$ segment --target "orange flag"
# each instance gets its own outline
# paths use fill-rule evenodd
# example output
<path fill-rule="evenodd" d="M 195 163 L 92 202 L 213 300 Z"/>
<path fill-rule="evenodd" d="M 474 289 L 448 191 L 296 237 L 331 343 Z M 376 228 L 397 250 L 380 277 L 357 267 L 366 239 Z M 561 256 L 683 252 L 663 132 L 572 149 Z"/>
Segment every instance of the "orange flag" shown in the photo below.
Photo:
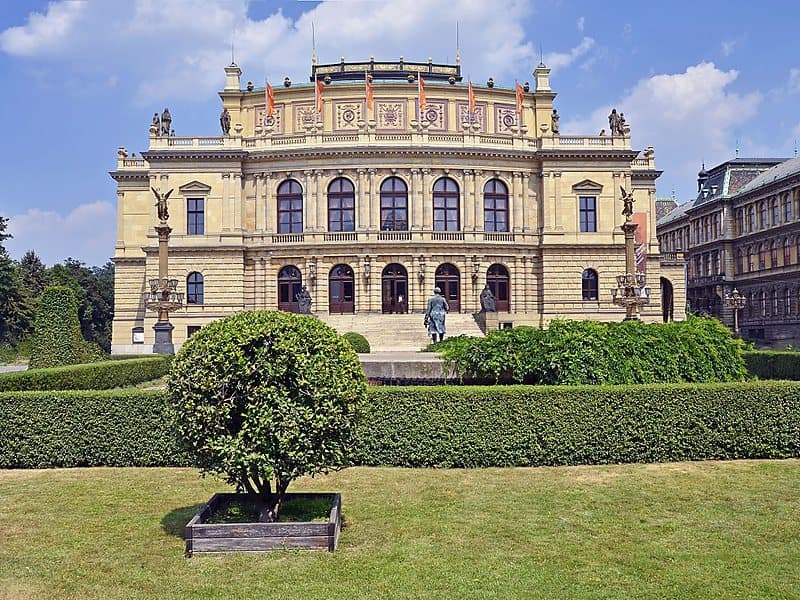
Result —
<path fill-rule="evenodd" d="M 316 112 L 321 113 L 323 109 L 323 97 L 322 99 L 323 91 L 325 86 L 322 80 L 316 80 L 315 92 L 316 108 Z"/>
<path fill-rule="evenodd" d="M 420 73 L 418 73 L 418 85 L 419 103 L 419 107 L 420 111 L 424 111 L 426 108 L 425 83 Z"/>
<path fill-rule="evenodd" d="M 468 81 L 468 107 L 470 114 L 474 114 L 476 109 L 476 105 L 474 91 L 471 81 Z"/>
<path fill-rule="evenodd" d="M 374 102 L 373 101 L 373 87 L 370 78 L 369 74 L 365 71 L 365 82 L 366 102 L 368 110 L 372 110 Z"/>
<path fill-rule="evenodd" d="M 518 114 L 522 116 L 523 110 L 523 100 L 524 96 L 523 95 L 524 91 L 522 86 L 516 81 L 516 109 Z"/>
<path fill-rule="evenodd" d="M 274 103 L 275 105 L 274 96 L 274 91 L 270 84 L 266 82 L 265 94 L 266 102 L 266 115 L 271 117 L 274 113 Z"/>

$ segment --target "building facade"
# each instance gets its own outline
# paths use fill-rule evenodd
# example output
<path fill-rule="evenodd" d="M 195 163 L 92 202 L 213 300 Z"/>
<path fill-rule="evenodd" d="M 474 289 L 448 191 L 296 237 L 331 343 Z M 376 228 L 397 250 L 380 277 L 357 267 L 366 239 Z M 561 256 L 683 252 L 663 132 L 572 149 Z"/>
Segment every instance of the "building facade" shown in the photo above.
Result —
<path fill-rule="evenodd" d="M 121 147 L 113 177 L 118 182 L 118 233 L 115 253 L 116 285 L 113 352 L 150 351 L 156 314 L 147 311 L 142 298 L 149 280 L 158 273 L 155 190 L 170 191 L 170 277 L 178 279 L 187 299 L 184 309 L 171 315 L 176 345 L 207 322 L 241 310 L 266 308 L 296 311 L 302 285 L 311 293 L 315 314 L 422 312 L 434 285 L 442 287 L 453 311 L 471 314 L 480 310 L 479 292 L 488 284 L 494 293 L 498 312 L 505 323 L 543 325 L 555 317 L 614 320 L 622 318 L 609 293 L 625 266 L 621 188 L 633 192 L 640 239 L 638 254 L 654 293 L 642 316 L 647 320 L 661 320 L 661 278 L 683 279 L 681 263 L 661 264 L 656 233 L 654 152 L 632 150 L 627 126 L 616 135 L 560 136 L 547 67 L 539 65 L 534 72 L 534 85 L 517 90 L 475 85 L 473 98 L 461 80 L 459 64 L 372 62 L 313 65 L 312 85 L 283 84 L 268 99 L 264 89 L 241 85 L 241 71 L 234 63 L 227 68 L 220 121 L 222 136 L 176 137 L 162 124 L 151 127 L 149 148 L 136 159 Z M 368 101 L 365 73 L 371 74 L 372 100 Z"/>
<path fill-rule="evenodd" d="M 698 174 L 698 198 L 676 208 L 658 222 L 658 235 L 663 253 L 685 252 L 687 264 L 687 299 L 690 312 L 714 315 L 733 327 L 733 309 L 725 305 L 724 298 L 736 288 L 746 297 L 746 303 L 739 315 L 740 330 L 744 337 L 758 341 L 787 343 L 800 338 L 800 218 L 800 159 L 735 159 Z"/>

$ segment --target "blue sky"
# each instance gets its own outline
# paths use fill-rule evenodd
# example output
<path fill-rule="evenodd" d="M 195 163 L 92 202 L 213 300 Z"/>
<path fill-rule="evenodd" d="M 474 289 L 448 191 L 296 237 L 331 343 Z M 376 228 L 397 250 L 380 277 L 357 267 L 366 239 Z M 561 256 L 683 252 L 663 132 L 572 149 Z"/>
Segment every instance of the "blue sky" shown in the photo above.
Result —
<path fill-rule="evenodd" d="M 625 111 L 636 147 L 655 146 L 657 166 L 665 171 L 658 183 L 659 197 L 676 193 L 680 202 L 691 198 L 701 160 L 710 166 L 734 156 L 737 140 L 741 156 L 792 156 L 800 131 L 800 60 L 796 33 L 800 4 L 789 2 L 598 2 L 559 0 L 449 0 L 275 2 L 268 0 L 127 0 L 3 2 L 0 6 L 0 69 L 4 123 L 0 155 L 0 214 L 11 217 L 9 250 L 15 259 L 32 247 L 50 265 L 69 256 L 100 265 L 113 255 L 116 221 L 116 190 L 107 172 L 114 168 L 118 145 L 138 153 L 146 149 L 151 114 L 169 106 L 177 135 L 217 134 L 219 99 L 232 38 L 244 80 L 308 80 L 313 21 L 320 62 L 375 57 L 454 60 L 456 20 L 459 24 L 463 71 L 478 83 L 492 76 L 500 86 L 530 79 L 542 47 L 548 66 L 564 133 L 595 134 L 605 127 L 611 106 Z"/>

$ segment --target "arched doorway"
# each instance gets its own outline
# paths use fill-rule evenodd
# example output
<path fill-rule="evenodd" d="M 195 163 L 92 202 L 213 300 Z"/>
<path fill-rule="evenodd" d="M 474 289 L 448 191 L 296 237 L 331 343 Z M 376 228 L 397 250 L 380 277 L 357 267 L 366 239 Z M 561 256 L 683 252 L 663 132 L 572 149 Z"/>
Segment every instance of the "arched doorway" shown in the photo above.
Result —
<path fill-rule="evenodd" d="M 384 268 L 382 275 L 382 313 L 407 313 L 408 299 L 408 278 L 406 269 L 400 264 L 393 263 Z"/>
<path fill-rule="evenodd" d="M 448 303 L 450 312 L 460 312 L 460 275 L 458 269 L 453 265 L 449 263 L 445 263 L 438 266 L 435 273 L 435 286 L 441 288 L 442 294 L 446 299 Z"/>
<path fill-rule="evenodd" d="M 329 313 L 336 314 L 354 313 L 354 276 L 352 268 L 344 264 L 339 264 L 332 268 L 329 275 Z"/>
<path fill-rule="evenodd" d="M 508 271 L 502 264 L 492 264 L 487 271 L 487 283 L 495 298 L 496 310 L 499 312 L 508 312 L 510 309 L 510 279 Z"/>
<path fill-rule="evenodd" d="M 282 268 L 278 276 L 278 309 L 283 311 L 296 313 L 299 312 L 299 304 L 297 300 L 297 295 L 300 291 L 302 286 L 302 276 L 300 271 L 295 265 L 289 265 Z"/>
<path fill-rule="evenodd" d="M 672 283 L 667 279 L 661 276 L 660 281 L 662 317 L 664 323 L 673 321 L 674 317 L 674 296 Z"/>

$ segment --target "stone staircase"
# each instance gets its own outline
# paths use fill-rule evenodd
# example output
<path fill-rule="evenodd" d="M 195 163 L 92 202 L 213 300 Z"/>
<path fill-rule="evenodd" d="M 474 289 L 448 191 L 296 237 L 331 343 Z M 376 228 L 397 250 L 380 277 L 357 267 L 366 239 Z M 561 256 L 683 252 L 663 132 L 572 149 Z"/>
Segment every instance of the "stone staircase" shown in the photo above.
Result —
<path fill-rule="evenodd" d="M 331 326 L 340 333 L 353 331 L 361 334 L 369 341 L 372 352 L 417 351 L 428 345 L 430 339 L 423 324 L 424 314 L 359 314 L 341 315 L 315 314 L 318 318 Z M 453 337 L 459 335 L 484 336 L 471 314 L 452 313 L 447 315 L 446 323 L 447 337 Z"/>

